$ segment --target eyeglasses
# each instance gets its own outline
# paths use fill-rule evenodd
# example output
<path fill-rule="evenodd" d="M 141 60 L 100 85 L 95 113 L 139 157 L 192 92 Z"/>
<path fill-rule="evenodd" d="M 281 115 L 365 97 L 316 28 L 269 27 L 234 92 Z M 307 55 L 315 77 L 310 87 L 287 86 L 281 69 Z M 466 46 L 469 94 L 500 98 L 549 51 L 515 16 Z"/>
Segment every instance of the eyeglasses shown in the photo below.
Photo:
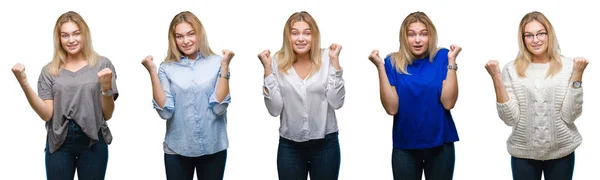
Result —
<path fill-rule="evenodd" d="M 533 41 L 534 37 L 537 37 L 538 40 L 542 40 L 545 39 L 548 33 L 546 32 L 540 32 L 542 33 L 538 33 L 534 35 L 535 34 L 526 34 L 522 37 L 525 37 L 523 38 L 529 41 Z"/>

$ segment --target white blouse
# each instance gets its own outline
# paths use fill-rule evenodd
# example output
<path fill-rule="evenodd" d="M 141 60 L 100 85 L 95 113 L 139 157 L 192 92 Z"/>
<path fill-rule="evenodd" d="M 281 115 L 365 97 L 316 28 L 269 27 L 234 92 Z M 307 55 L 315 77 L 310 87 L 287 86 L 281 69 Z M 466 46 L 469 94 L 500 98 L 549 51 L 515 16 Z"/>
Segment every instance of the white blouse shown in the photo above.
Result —
<path fill-rule="evenodd" d="M 293 67 L 290 68 L 287 73 L 279 72 L 277 65 L 277 59 L 272 56 L 272 63 L 273 73 L 264 78 L 263 93 L 266 106 L 270 114 L 274 117 L 280 116 L 280 126 L 279 131 L 281 137 L 298 142 L 302 142 L 314 139 L 322 139 L 327 134 L 338 131 L 336 115 L 334 110 L 341 108 L 344 102 L 345 96 L 345 92 L 344 81 L 342 77 L 343 69 L 337 70 L 330 64 L 329 54 L 328 49 L 322 49 L 322 64 L 318 72 L 313 74 L 304 80 L 298 76 Z M 266 88 L 268 92 L 264 90 Z"/>

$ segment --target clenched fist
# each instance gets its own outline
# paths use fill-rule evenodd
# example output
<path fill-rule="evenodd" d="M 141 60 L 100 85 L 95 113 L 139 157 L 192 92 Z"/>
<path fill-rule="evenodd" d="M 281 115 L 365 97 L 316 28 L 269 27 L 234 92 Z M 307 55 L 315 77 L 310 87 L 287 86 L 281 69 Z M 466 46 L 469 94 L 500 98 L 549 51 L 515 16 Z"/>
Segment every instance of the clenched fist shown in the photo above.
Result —
<path fill-rule="evenodd" d="M 12 71 L 14 74 L 19 83 L 22 83 L 27 81 L 27 79 L 25 71 L 25 66 L 19 62 L 12 67 Z"/>
<path fill-rule="evenodd" d="M 449 49 L 448 56 L 448 60 L 454 62 L 455 62 L 456 58 L 461 51 L 463 49 L 459 46 L 454 44 L 452 44 Z"/>
<path fill-rule="evenodd" d="M 334 44 L 336 43 L 332 44 L 331 44 L 329 48 L 329 56 L 331 60 L 339 60 L 339 55 L 342 48 L 342 46 L 338 44 Z"/>
<path fill-rule="evenodd" d="M 368 57 L 368 58 L 374 65 L 378 67 L 383 65 L 384 63 L 382 59 L 381 59 L 379 55 L 379 51 L 377 50 L 373 50 L 371 54 Z"/>
<path fill-rule="evenodd" d="M 223 51 L 222 49 L 223 56 L 222 61 L 222 65 L 229 65 L 231 61 L 235 54 L 235 53 L 229 50 L 225 49 Z"/>
<path fill-rule="evenodd" d="M 588 64 L 588 60 L 582 57 L 578 57 L 573 59 L 573 71 L 574 73 L 578 73 L 583 74 L 583 72 Z"/>
<path fill-rule="evenodd" d="M 261 62 L 264 68 L 270 68 L 272 64 L 272 61 L 270 55 L 270 51 L 268 50 L 264 50 L 264 51 L 258 54 L 257 56 Z"/>
<path fill-rule="evenodd" d="M 501 71 L 499 67 L 499 62 L 495 60 L 489 60 L 485 65 L 485 67 L 488 72 L 492 78 L 495 77 L 501 76 Z"/>
<path fill-rule="evenodd" d="M 103 69 L 97 73 L 99 83 L 100 83 L 102 91 L 107 91 L 112 89 L 112 70 L 108 68 L 105 68 Z"/>
<path fill-rule="evenodd" d="M 150 55 L 149 55 L 143 59 L 142 62 L 141 62 L 144 67 L 149 71 L 155 71 L 156 67 L 153 61 L 153 57 Z"/>

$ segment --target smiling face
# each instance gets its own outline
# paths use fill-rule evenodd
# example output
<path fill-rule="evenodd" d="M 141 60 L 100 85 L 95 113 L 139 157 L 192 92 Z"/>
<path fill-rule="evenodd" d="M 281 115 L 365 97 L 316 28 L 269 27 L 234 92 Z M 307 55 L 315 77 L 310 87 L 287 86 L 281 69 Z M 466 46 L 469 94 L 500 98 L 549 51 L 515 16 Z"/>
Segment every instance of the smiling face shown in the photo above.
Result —
<path fill-rule="evenodd" d="M 81 32 L 79 28 L 75 23 L 71 22 L 65 22 L 60 28 L 60 40 L 62 48 L 67 52 L 67 54 L 72 56 L 76 56 L 80 54 L 83 48 L 84 47 L 82 47 L 84 43 L 82 41 Z"/>
<path fill-rule="evenodd" d="M 427 28 L 424 23 L 418 22 L 414 22 L 409 25 L 408 30 L 407 38 L 408 42 L 408 46 L 410 47 L 410 51 L 415 57 L 420 59 L 425 57 L 429 47 L 429 34 Z"/>
<path fill-rule="evenodd" d="M 548 33 L 545 27 L 539 22 L 535 20 L 526 24 L 523 30 L 523 37 L 524 43 L 528 51 L 535 56 L 544 56 L 547 54 L 548 46 Z"/>
<path fill-rule="evenodd" d="M 311 29 L 308 23 L 304 22 L 305 21 L 294 22 L 291 28 L 290 37 L 290 42 L 292 46 L 293 51 L 297 54 L 300 55 L 305 55 L 308 53 L 310 53 L 312 41 L 312 36 Z"/>
<path fill-rule="evenodd" d="M 193 28 L 190 24 L 186 22 L 183 22 L 178 24 L 175 28 L 175 37 L 177 46 L 180 51 L 191 60 L 196 59 L 196 56 L 198 52 L 197 41 L 196 34 Z"/>

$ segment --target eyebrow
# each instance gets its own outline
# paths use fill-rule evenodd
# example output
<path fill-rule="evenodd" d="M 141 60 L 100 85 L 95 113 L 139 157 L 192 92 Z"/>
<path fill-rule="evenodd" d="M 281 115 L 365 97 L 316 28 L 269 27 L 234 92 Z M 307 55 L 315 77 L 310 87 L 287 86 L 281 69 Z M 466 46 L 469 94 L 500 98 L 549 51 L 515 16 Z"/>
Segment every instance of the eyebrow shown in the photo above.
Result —
<path fill-rule="evenodd" d="M 311 30 L 310 26 L 309 28 L 303 29 L 304 30 Z M 294 30 L 301 31 L 301 30 L 294 28 L 291 29 Z"/>
<path fill-rule="evenodd" d="M 188 34 L 192 32 L 194 32 L 194 30 L 190 30 L 190 31 L 183 33 L 184 34 Z M 174 33 L 177 35 L 181 35 L 183 34 L 181 33 L 177 33 L 178 32 Z"/>
<path fill-rule="evenodd" d="M 535 31 L 538 32 L 538 33 L 544 31 L 548 31 L 545 29 L 542 29 Z M 533 32 L 524 32 L 524 34 L 528 33 L 533 34 Z"/>
<path fill-rule="evenodd" d="M 412 32 L 417 32 L 417 30 L 408 29 L 409 32 L 414 31 Z M 420 32 L 427 31 L 429 31 L 427 29 L 424 29 L 420 30 Z"/>
<path fill-rule="evenodd" d="M 71 33 L 80 32 L 80 30 L 74 30 L 76 31 L 72 31 Z M 63 33 L 70 34 L 67 32 L 61 31 L 60 33 L 62 34 Z"/>

